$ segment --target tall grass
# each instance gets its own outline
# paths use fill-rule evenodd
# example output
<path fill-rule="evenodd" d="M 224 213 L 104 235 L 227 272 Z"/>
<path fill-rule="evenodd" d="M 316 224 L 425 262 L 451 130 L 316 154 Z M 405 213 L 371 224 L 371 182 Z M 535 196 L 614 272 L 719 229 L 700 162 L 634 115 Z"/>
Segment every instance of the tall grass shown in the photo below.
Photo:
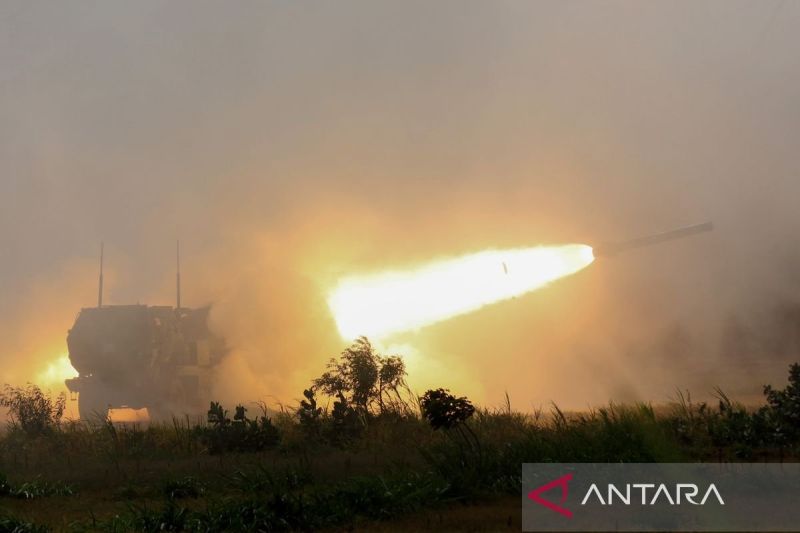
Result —
<path fill-rule="evenodd" d="M 363 519 L 388 519 L 416 509 L 453 502 L 477 502 L 498 496 L 519 494 L 522 462 L 632 462 L 797 460 L 800 450 L 800 429 L 794 425 L 792 381 L 785 391 L 773 391 L 765 407 L 747 410 L 718 389 L 716 405 L 693 402 L 688 394 L 679 393 L 674 403 L 660 410 L 648 404 L 612 404 L 581 413 L 566 413 L 554 404 L 549 412 L 516 412 L 508 398 L 499 409 L 478 408 L 454 424 L 433 428 L 419 410 L 379 413 L 364 419 L 364 425 L 342 439 L 343 426 L 332 432 L 328 426 L 340 423 L 323 410 L 311 425 L 301 423 L 290 408 L 263 415 L 269 422 L 247 424 L 241 419 L 224 423 L 182 418 L 155 424 L 115 424 L 107 421 L 63 422 L 40 435 L 12 428 L 0 438 L 0 471 L 7 474 L 0 488 L 0 503 L 15 503 L 26 490 L 33 498 L 28 505 L 64 505 L 76 495 L 86 502 L 111 502 L 100 515 L 76 515 L 68 525 L 74 530 L 259 530 L 272 531 L 352 525 Z M 271 438 L 250 440 L 254 448 L 240 446 L 235 440 L 249 438 L 247 432 Z M 7 517 L 0 521 L 23 529 L 36 526 Z M 46 522 L 65 525 L 55 515 Z"/>

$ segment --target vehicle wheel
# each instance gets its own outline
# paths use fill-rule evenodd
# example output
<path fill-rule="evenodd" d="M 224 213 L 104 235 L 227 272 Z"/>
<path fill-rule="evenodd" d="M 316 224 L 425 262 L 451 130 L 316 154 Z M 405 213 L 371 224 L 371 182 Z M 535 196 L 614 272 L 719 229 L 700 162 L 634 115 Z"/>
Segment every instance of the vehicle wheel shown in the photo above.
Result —
<path fill-rule="evenodd" d="M 109 405 L 105 399 L 101 389 L 90 387 L 86 387 L 79 392 L 78 401 L 78 408 L 80 419 L 84 421 L 106 421 L 108 417 Z"/>

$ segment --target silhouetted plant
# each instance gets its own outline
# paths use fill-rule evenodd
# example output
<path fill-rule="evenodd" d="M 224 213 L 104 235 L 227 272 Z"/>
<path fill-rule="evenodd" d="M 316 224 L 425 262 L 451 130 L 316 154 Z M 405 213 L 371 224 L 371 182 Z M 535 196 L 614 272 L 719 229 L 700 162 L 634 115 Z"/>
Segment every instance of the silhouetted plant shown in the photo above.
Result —
<path fill-rule="evenodd" d="M 449 429 L 458 425 L 470 418 L 475 413 L 475 408 L 466 397 L 456 397 L 450 393 L 445 389 L 440 388 L 435 390 L 429 390 L 422 396 L 421 400 L 422 414 L 428 421 L 434 430 L 442 428 Z"/>
<path fill-rule="evenodd" d="M 247 421 L 246 413 L 247 409 L 242 405 L 237 405 L 235 409 L 235 414 L 233 420 L 236 423 L 243 423 Z"/>
<path fill-rule="evenodd" d="M 349 404 L 347 399 L 342 393 L 338 393 L 331 412 L 331 417 L 330 436 L 333 441 L 340 443 L 348 439 L 359 435 L 364 426 L 359 420 L 358 412 Z"/>
<path fill-rule="evenodd" d="M 36 385 L 29 383 L 24 387 L 14 387 L 6 385 L 3 392 L 0 396 L 0 405 L 7 408 L 12 427 L 17 427 L 29 435 L 41 435 L 58 427 L 64 414 L 66 403 L 66 398 L 64 392 L 53 398 L 49 393 L 45 393 Z"/>
<path fill-rule="evenodd" d="M 322 412 L 322 408 L 318 406 L 314 387 L 303 390 L 303 395 L 305 399 L 300 401 L 300 407 L 297 411 L 297 416 L 299 420 L 301 427 L 306 434 L 311 436 L 318 437 L 320 433 Z"/>
<path fill-rule="evenodd" d="M 236 406 L 233 422 L 227 417 L 227 411 L 217 402 L 211 402 L 208 414 L 208 421 L 209 427 L 202 427 L 196 428 L 207 445 L 210 453 L 222 453 L 228 451 L 259 451 L 276 445 L 280 440 L 280 433 L 267 415 L 266 407 L 262 406 L 264 413 L 256 419 L 248 419 L 246 415 L 247 409 L 241 405 Z"/>
<path fill-rule="evenodd" d="M 314 386 L 330 396 L 335 397 L 342 394 L 357 412 L 365 415 L 374 414 L 376 404 L 378 414 L 390 410 L 396 412 L 400 410 L 406 405 L 400 391 L 407 388 L 405 381 L 406 371 L 402 359 L 397 356 L 382 357 L 375 349 L 366 337 L 361 337 L 342 352 L 338 360 L 333 357 L 328 364 L 328 370 L 321 376 L 314 380 Z"/>
<path fill-rule="evenodd" d="M 764 391 L 774 432 L 773 438 L 781 443 L 787 442 L 796 443 L 800 438 L 800 364 L 794 362 L 789 369 L 788 385 L 783 390 L 775 389 L 769 385 L 764 386 Z"/>
<path fill-rule="evenodd" d="M 487 482 L 496 472 L 497 457 L 490 453 L 485 455 L 478 435 L 470 428 L 468 421 L 475 413 L 475 408 L 466 397 L 457 397 L 444 388 L 426 391 L 420 399 L 420 405 L 423 417 L 427 420 L 434 431 L 441 430 L 450 442 L 432 446 L 426 450 L 421 450 L 423 456 L 439 474 L 446 478 L 456 492 L 469 493 Z"/>
<path fill-rule="evenodd" d="M 732 402 L 718 386 L 715 391 L 719 401 L 718 412 L 711 416 L 707 416 L 708 424 L 708 432 L 711 442 L 717 449 L 718 459 L 722 460 L 723 450 L 728 449 L 732 452 L 733 456 L 740 459 L 750 459 L 755 447 L 762 444 L 765 436 L 757 414 L 751 414 L 742 405 Z"/>
<path fill-rule="evenodd" d="M 207 413 L 207 419 L 209 424 L 216 427 L 219 427 L 227 425 L 230 422 L 227 416 L 227 411 L 223 409 L 223 408 L 219 402 L 214 402 L 210 402 L 210 407 Z"/>
<path fill-rule="evenodd" d="M 480 463 L 481 449 L 479 439 L 466 422 L 475 413 L 475 409 L 471 402 L 465 397 L 456 397 L 445 389 L 440 388 L 435 390 L 427 390 L 420 400 L 423 415 L 428 421 L 434 430 L 443 429 L 455 429 L 469 447 L 472 452 L 477 452 Z M 463 460 L 466 464 L 468 460 L 467 453 L 462 449 Z"/>
<path fill-rule="evenodd" d="M 383 412 L 387 409 L 393 412 L 401 412 L 407 409 L 407 405 L 402 395 L 401 389 L 408 393 L 408 388 L 405 381 L 406 371 L 404 362 L 401 357 L 396 356 L 379 357 L 380 363 L 378 390 L 378 396 L 381 412 Z"/>
<path fill-rule="evenodd" d="M 717 410 L 704 403 L 693 405 L 688 396 L 680 393 L 676 412 L 665 420 L 681 444 L 692 449 L 695 454 L 701 457 L 712 450 L 716 455 L 717 460 L 748 459 L 759 453 L 769 453 L 777 447 L 781 457 L 794 446 L 800 445 L 800 366 L 796 363 L 790 366 L 788 384 L 784 389 L 776 389 L 769 385 L 763 388 L 767 404 L 755 411 L 750 411 L 743 406 L 730 400 L 720 388 L 714 389 L 719 401 Z"/>

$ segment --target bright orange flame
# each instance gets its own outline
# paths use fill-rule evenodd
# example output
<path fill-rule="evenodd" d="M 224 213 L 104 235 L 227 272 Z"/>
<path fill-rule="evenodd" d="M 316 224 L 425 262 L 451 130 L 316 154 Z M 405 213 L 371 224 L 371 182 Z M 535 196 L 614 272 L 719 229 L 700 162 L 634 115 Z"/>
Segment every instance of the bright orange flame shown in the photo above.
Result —
<path fill-rule="evenodd" d="M 68 353 L 64 352 L 48 364 L 36 377 L 36 383 L 43 387 L 63 387 L 65 379 L 79 376 L 78 372 L 72 367 Z"/>
<path fill-rule="evenodd" d="M 588 266 L 594 259 L 592 248 L 586 245 L 572 244 L 560 246 L 546 246 L 506 250 L 490 250 L 425 265 L 410 271 L 394 271 L 342 279 L 330 295 L 328 301 L 341 335 L 348 340 L 360 335 L 381 338 L 400 332 L 412 330 L 476 310 L 484 306 L 534 290 L 562 277 L 572 274 Z"/>

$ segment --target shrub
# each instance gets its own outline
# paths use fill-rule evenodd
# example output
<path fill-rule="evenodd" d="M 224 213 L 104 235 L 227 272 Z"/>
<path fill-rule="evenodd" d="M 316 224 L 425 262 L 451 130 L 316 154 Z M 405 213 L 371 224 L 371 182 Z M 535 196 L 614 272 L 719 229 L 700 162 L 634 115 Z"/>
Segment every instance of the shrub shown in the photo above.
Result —
<path fill-rule="evenodd" d="M 342 444 L 353 438 L 360 436 L 363 432 L 365 426 L 361 421 L 358 413 L 349 403 L 346 397 L 341 392 L 337 394 L 337 399 L 333 404 L 333 408 L 331 412 L 331 423 L 329 427 L 329 435 L 332 442 L 338 444 Z"/>
<path fill-rule="evenodd" d="M 797 443 L 800 438 L 800 364 L 794 362 L 789 369 L 788 385 L 782 390 L 775 389 L 767 384 L 764 388 L 764 394 L 766 398 L 768 413 L 766 413 L 773 425 L 774 437 L 778 444 L 791 443 Z"/>
<path fill-rule="evenodd" d="M 407 404 L 401 391 L 407 391 L 405 366 L 400 356 L 383 356 L 378 353 L 366 337 L 361 337 L 342 352 L 338 360 L 333 357 L 328 364 L 328 370 L 321 376 L 313 381 L 315 387 L 331 397 L 344 396 L 357 412 L 364 415 L 407 410 Z"/>
<path fill-rule="evenodd" d="M 297 411 L 297 415 L 301 427 L 307 436 L 319 437 L 321 428 L 322 408 L 318 406 L 314 387 L 303 390 L 304 400 L 301 400 L 299 409 Z"/>
<path fill-rule="evenodd" d="M 217 402 L 211 402 L 208 414 L 208 426 L 195 428 L 211 453 L 222 453 L 231 451 L 244 452 L 260 451 L 277 445 L 280 440 L 280 433 L 278 429 L 266 415 L 266 407 L 262 405 L 263 414 L 255 419 L 249 419 L 246 415 L 247 409 L 241 405 L 236 406 L 233 421 L 227 415 L 227 411 Z"/>
<path fill-rule="evenodd" d="M 448 392 L 448 390 L 440 388 L 435 390 L 428 390 L 421 398 L 421 404 L 423 415 L 428 421 L 434 430 L 442 428 L 449 429 L 458 425 L 464 422 L 474 414 L 475 408 L 467 398 L 463 397 L 456 397 Z"/>
<path fill-rule="evenodd" d="M 7 384 L 0 396 L 0 406 L 6 407 L 13 427 L 17 427 L 30 436 L 41 435 L 53 430 L 59 426 L 66 407 L 66 397 L 64 393 L 59 394 L 55 399 L 48 393 L 43 392 L 38 386 L 29 383 L 24 387 L 13 387 Z"/>

